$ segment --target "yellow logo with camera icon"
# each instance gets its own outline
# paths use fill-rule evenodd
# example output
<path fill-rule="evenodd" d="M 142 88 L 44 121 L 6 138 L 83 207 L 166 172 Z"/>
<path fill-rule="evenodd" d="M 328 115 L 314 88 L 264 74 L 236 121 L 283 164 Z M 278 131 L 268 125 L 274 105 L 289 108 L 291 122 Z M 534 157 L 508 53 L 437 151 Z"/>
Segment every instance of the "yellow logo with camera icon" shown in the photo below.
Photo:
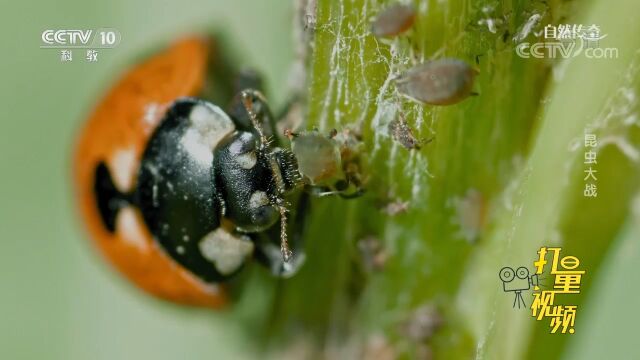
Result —
<path fill-rule="evenodd" d="M 535 272 L 530 274 L 529 269 L 523 265 L 515 270 L 511 267 L 503 267 L 499 272 L 499 277 L 502 282 L 503 291 L 514 293 L 513 307 L 527 308 L 522 292 L 533 290 L 533 300 L 531 305 L 532 317 L 539 321 L 550 319 L 550 333 L 575 333 L 575 322 L 577 311 L 577 305 L 565 304 L 558 304 L 557 300 L 561 297 L 567 302 L 569 296 L 580 293 L 580 288 L 585 270 L 579 270 L 580 260 L 574 256 L 561 256 L 562 248 L 558 247 L 541 247 L 538 252 L 538 260 L 534 261 Z M 553 288 L 548 290 L 542 290 L 543 286 L 540 280 L 547 280 L 541 277 L 547 268 L 551 269 L 547 272 L 553 279 Z M 550 253 L 550 261 L 546 260 Z"/>

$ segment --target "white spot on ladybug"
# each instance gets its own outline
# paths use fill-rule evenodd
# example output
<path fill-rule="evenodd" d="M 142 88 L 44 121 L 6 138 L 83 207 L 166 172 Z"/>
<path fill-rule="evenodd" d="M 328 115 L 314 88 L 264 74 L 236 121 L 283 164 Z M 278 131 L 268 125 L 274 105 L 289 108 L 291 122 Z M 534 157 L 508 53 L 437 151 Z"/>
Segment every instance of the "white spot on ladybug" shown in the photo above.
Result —
<path fill-rule="evenodd" d="M 241 153 L 246 152 L 248 144 L 250 147 L 251 142 L 255 142 L 255 138 L 251 133 L 247 132 L 242 132 L 239 137 L 237 141 L 232 142 L 230 146 L 229 145 L 229 150 L 232 154 L 236 155 Z"/>
<path fill-rule="evenodd" d="M 255 165 L 257 162 L 257 157 L 255 153 L 256 152 L 251 151 L 246 153 L 237 155 L 234 159 L 243 169 L 252 169 Z"/>
<path fill-rule="evenodd" d="M 120 149 L 115 151 L 111 157 L 110 166 L 114 183 L 118 190 L 124 193 L 128 192 L 132 189 L 136 173 L 136 156 L 134 148 L 128 148 L 126 149 Z"/>
<path fill-rule="evenodd" d="M 266 193 L 262 191 L 255 191 L 251 196 L 249 202 L 249 206 L 251 209 L 255 209 L 269 204 L 269 201 Z"/>
<path fill-rule="evenodd" d="M 176 252 L 181 255 L 183 255 L 185 252 L 185 250 L 183 246 L 177 246 L 176 248 Z"/>
<path fill-rule="evenodd" d="M 144 109 L 143 122 L 145 126 L 145 131 L 150 132 L 155 128 L 161 119 L 166 106 L 158 103 L 153 102 L 146 105 Z"/>
<path fill-rule="evenodd" d="M 157 167 L 154 165 L 150 163 L 146 163 L 145 166 L 149 171 L 152 176 L 158 181 L 160 181 L 162 178 Z"/>
<path fill-rule="evenodd" d="M 144 234 L 142 225 L 134 207 L 129 206 L 124 208 L 119 211 L 116 220 L 116 228 L 120 235 L 128 244 L 136 247 L 142 251 L 148 251 L 148 245 Z"/>
<path fill-rule="evenodd" d="M 157 185 L 153 185 L 152 190 L 152 203 L 155 208 L 159 207 L 158 191 L 158 187 Z"/>
<path fill-rule="evenodd" d="M 194 106 L 189 115 L 191 125 L 184 134 L 181 140 L 181 144 L 186 151 L 198 162 L 204 166 L 210 166 L 213 160 L 213 150 L 224 137 L 232 133 L 235 129 L 233 122 L 223 110 L 212 104 L 199 104 Z"/>
<path fill-rule="evenodd" d="M 254 246 L 248 237 L 241 235 L 235 236 L 221 227 L 206 235 L 199 243 L 199 248 L 202 256 L 211 262 L 219 273 L 223 275 L 229 275 L 238 269 L 243 263 L 246 257 L 253 252 Z"/>

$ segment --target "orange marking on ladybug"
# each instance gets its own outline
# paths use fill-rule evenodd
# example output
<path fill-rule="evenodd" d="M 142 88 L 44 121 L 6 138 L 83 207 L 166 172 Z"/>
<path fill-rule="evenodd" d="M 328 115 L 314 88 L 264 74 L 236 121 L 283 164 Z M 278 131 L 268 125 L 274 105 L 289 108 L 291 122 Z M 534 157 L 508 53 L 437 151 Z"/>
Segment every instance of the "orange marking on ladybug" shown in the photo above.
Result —
<path fill-rule="evenodd" d="M 223 290 L 217 285 L 204 283 L 176 264 L 155 243 L 149 230 L 143 226 L 139 211 L 122 209 L 116 219 L 116 231 L 112 232 L 106 227 L 96 203 L 95 187 L 96 167 L 103 162 L 107 162 L 117 190 L 131 190 L 136 180 L 131 174 L 132 163 L 137 169 L 150 136 L 158 124 L 166 106 L 179 97 L 194 96 L 201 92 L 206 75 L 208 58 L 213 45 L 204 39 L 193 37 L 178 42 L 159 54 L 135 67 L 121 78 L 98 104 L 82 130 L 75 150 L 73 172 L 77 198 L 83 220 L 98 249 L 111 264 L 142 289 L 164 299 L 197 306 L 220 307 L 227 301 Z"/>

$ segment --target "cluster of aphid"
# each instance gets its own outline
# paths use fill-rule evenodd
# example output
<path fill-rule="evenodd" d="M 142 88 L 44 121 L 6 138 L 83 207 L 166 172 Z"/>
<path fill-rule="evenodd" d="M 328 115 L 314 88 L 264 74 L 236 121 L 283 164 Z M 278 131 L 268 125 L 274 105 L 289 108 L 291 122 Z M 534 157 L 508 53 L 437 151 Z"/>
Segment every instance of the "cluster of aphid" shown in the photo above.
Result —
<path fill-rule="evenodd" d="M 338 129 L 326 135 L 315 130 L 297 133 L 289 130 L 285 134 L 291 141 L 291 151 L 278 146 L 274 120 L 260 91 L 261 84 L 255 73 L 241 74 L 236 95 L 227 111 L 199 96 L 205 96 L 202 80 L 213 81 L 217 72 L 226 72 L 224 64 L 209 58 L 216 46 L 208 40 L 195 37 L 181 41 L 163 53 L 148 60 L 127 73 L 100 102 L 82 134 L 76 152 L 76 182 L 83 215 L 97 243 L 113 264 L 141 287 L 159 296 L 184 303 L 217 306 L 224 302 L 223 295 L 214 294 L 208 286 L 228 280 L 238 272 L 249 257 L 255 257 L 281 276 L 293 274 L 304 258 L 288 249 L 287 225 L 290 221 L 300 231 L 308 195 L 352 197 L 361 196 L 366 180 L 360 172 L 361 135 L 353 129 Z M 458 59 L 438 59 L 417 65 L 395 78 L 396 91 L 401 95 L 430 105 L 449 105 L 463 100 L 471 94 L 476 71 Z M 378 38 L 396 37 L 412 28 L 417 16 L 413 6 L 393 5 L 380 13 L 372 23 L 371 32 Z M 407 148 L 418 149 L 423 142 L 416 138 L 404 117 L 390 123 L 391 136 Z M 140 123 L 141 105 L 162 105 L 164 110 L 149 129 L 149 121 Z M 286 197 L 302 185 L 306 191 L 296 201 L 296 211 L 290 214 Z M 378 268 L 385 258 L 380 248 L 370 245 L 364 249 L 372 255 Z M 278 219 L 280 223 L 280 252 L 275 242 Z M 128 153 L 124 166 L 117 154 Z M 388 212 L 404 211 L 405 205 Z M 300 242 L 293 238 L 294 250 Z"/>
<path fill-rule="evenodd" d="M 450 105 L 458 103 L 473 94 L 473 85 L 477 71 L 464 61 L 453 58 L 441 58 L 419 64 L 405 71 L 397 77 L 395 83 L 398 93 L 415 101 L 431 105 Z M 394 4 L 381 11 L 371 23 L 371 33 L 378 38 L 393 38 L 401 35 L 410 30 L 414 25 L 417 15 L 414 7 L 406 4 Z M 402 145 L 408 149 L 419 149 L 422 141 L 416 138 L 404 118 L 400 117 L 389 124 L 390 135 Z"/>

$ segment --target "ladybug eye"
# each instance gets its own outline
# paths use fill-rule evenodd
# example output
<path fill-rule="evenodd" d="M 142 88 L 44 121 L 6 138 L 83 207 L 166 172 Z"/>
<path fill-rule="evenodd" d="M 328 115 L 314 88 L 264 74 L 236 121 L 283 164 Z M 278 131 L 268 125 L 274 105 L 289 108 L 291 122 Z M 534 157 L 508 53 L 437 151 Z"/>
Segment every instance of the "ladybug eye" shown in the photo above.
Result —
<path fill-rule="evenodd" d="M 277 209 L 273 206 L 271 204 L 267 194 L 263 191 L 257 190 L 250 196 L 248 208 L 246 211 L 250 214 L 251 220 L 251 225 L 247 225 L 244 230 L 254 230 L 253 227 L 257 230 L 261 230 L 269 227 L 277 221 L 280 214 Z"/>

